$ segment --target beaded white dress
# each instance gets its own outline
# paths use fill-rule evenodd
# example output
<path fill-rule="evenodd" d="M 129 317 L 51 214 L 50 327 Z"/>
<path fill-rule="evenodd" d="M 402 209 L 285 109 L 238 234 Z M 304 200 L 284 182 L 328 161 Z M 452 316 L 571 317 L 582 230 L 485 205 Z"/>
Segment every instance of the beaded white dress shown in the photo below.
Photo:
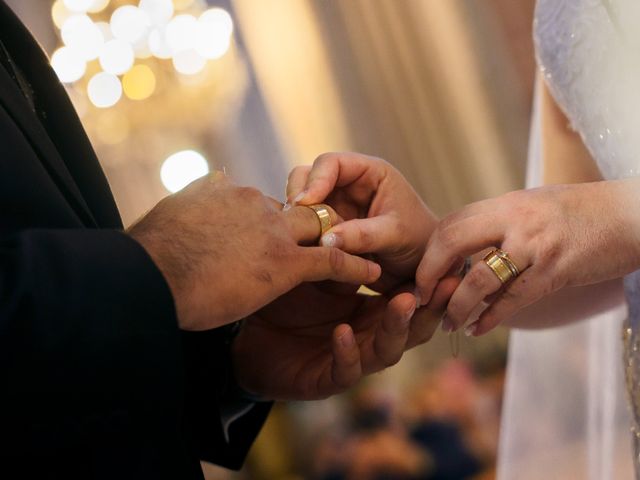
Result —
<path fill-rule="evenodd" d="M 516 332 L 512 333 L 499 460 L 499 476 L 500 480 L 523 479 L 634 479 L 633 466 L 639 472 L 640 435 L 640 273 L 636 272 L 625 279 L 626 304 L 568 327 L 540 332 Z M 640 0 L 537 0 L 534 34 L 538 62 L 544 81 L 593 156 L 606 180 L 640 175 Z M 534 116 L 529 171 L 529 186 L 540 184 L 541 176 L 539 116 Z"/>

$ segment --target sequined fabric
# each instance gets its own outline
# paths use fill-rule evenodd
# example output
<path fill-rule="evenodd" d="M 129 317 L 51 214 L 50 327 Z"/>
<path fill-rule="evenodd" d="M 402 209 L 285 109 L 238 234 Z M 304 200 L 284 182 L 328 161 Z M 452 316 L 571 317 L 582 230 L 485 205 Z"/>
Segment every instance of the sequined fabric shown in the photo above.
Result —
<path fill-rule="evenodd" d="M 534 29 L 534 39 L 539 64 L 550 90 L 571 121 L 572 126 L 582 137 L 586 145 L 598 163 L 606 178 L 618 178 L 640 175 L 640 136 L 637 129 L 640 124 L 640 30 L 640 3 L 636 0 L 538 0 Z"/>
<path fill-rule="evenodd" d="M 625 277 L 625 289 L 629 306 L 629 318 L 625 324 L 623 333 L 624 345 L 625 377 L 633 419 L 632 429 L 635 457 L 634 462 L 636 469 L 636 478 L 640 478 L 640 271 Z"/>
<path fill-rule="evenodd" d="M 538 63 L 550 91 L 569 119 L 573 128 L 578 132 L 606 178 L 614 179 L 640 175 L 640 0 L 538 0 L 534 25 L 534 38 Z M 640 271 L 625 278 L 625 290 L 629 306 L 629 318 L 624 326 L 625 366 L 627 388 L 634 420 L 632 428 L 635 450 L 636 479 L 640 479 Z"/>

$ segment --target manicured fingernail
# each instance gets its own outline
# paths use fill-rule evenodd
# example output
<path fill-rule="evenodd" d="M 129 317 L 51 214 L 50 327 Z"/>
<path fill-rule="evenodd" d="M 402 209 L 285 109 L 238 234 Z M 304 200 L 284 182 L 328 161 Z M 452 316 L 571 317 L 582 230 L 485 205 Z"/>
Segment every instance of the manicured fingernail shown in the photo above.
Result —
<path fill-rule="evenodd" d="M 355 339 L 352 333 L 345 333 L 340 337 L 340 341 L 343 347 L 347 348 L 351 348 L 354 345 Z"/>
<path fill-rule="evenodd" d="M 469 325 L 464 331 L 465 336 L 470 337 L 474 336 L 476 333 L 478 329 L 478 324 L 476 323 Z"/>
<path fill-rule="evenodd" d="M 298 205 L 297 204 L 298 202 L 302 201 L 307 194 L 309 190 L 305 190 L 301 192 L 295 197 L 294 198 L 292 202 L 292 206 Z"/>
<path fill-rule="evenodd" d="M 443 315 L 442 322 L 442 328 L 444 332 L 450 333 L 454 331 L 454 325 L 448 317 L 446 313 Z"/>
<path fill-rule="evenodd" d="M 327 247 L 332 247 L 339 248 L 341 245 L 340 239 L 335 233 L 331 232 L 328 233 L 322 236 L 320 242 L 322 246 Z"/>
<path fill-rule="evenodd" d="M 291 209 L 292 208 L 290 203 L 288 201 L 283 205 L 283 209 L 281 209 L 285 212 Z"/>
<path fill-rule="evenodd" d="M 416 303 L 416 309 L 420 308 L 422 307 L 421 298 L 421 294 L 417 288 L 414 291 L 414 295 L 416 300 L 415 305 Z"/>
<path fill-rule="evenodd" d="M 417 309 L 418 308 L 414 305 L 407 311 L 404 317 L 404 322 L 408 325 L 411 320 Z"/>

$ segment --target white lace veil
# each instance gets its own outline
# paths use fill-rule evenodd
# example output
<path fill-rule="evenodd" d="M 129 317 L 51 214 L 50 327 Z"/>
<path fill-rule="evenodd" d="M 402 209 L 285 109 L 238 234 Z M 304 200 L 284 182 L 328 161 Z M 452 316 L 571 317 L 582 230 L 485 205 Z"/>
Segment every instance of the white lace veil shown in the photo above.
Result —
<path fill-rule="evenodd" d="M 626 315 L 626 305 L 622 304 L 617 307 L 566 327 L 536 331 L 513 331 L 511 335 L 498 464 L 498 480 L 578 479 L 583 480 L 633 479 L 630 428 L 630 421 L 623 378 L 622 323 Z M 541 134 L 539 109 L 540 89 L 538 85 L 533 116 L 527 185 L 531 187 L 542 184 Z"/>

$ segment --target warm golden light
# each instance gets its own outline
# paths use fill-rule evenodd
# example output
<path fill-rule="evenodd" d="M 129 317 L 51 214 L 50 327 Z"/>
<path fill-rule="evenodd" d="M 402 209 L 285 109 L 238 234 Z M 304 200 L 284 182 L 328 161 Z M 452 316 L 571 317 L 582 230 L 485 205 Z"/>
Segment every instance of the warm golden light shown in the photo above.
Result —
<path fill-rule="evenodd" d="M 173 4 L 176 10 L 183 10 L 190 7 L 194 2 L 194 0 L 173 0 Z"/>
<path fill-rule="evenodd" d="M 108 42 L 114 38 L 112 33 L 110 27 L 109 23 L 105 22 L 97 22 L 95 25 L 99 28 L 102 33 L 104 41 L 104 42 Z"/>
<path fill-rule="evenodd" d="M 202 56 L 208 59 L 216 59 L 222 57 L 228 50 L 230 46 L 233 30 L 233 22 L 229 14 L 224 10 L 220 8 L 213 8 L 203 13 L 199 18 L 196 33 L 196 50 Z"/>
<path fill-rule="evenodd" d="M 64 83 L 72 83 L 82 78 L 86 71 L 86 63 L 83 57 L 80 53 L 69 47 L 63 46 L 54 52 L 51 58 L 51 64 L 60 81 Z"/>
<path fill-rule="evenodd" d="M 166 40 L 166 31 L 164 26 L 160 26 L 153 29 L 150 34 L 148 40 L 148 44 L 151 52 L 156 58 L 163 59 L 167 59 L 171 58 L 171 50 Z"/>
<path fill-rule="evenodd" d="M 117 8 L 113 13 L 110 22 L 111 30 L 115 38 L 125 41 L 131 44 L 136 44 L 146 35 L 148 30 L 151 25 L 151 21 L 148 14 L 139 8 L 131 5 L 127 5 Z"/>
<path fill-rule="evenodd" d="M 100 64 L 105 72 L 115 75 L 120 75 L 125 73 L 133 66 L 135 58 L 133 49 L 130 44 L 122 40 L 115 39 L 108 42 L 103 46 L 99 59 Z"/>
<path fill-rule="evenodd" d="M 84 13 L 88 11 L 92 6 L 95 0 L 63 0 L 64 4 L 68 10 L 73 12 L 80 13 Z"/>
<path fill-rule="evenodd" d="M 62 83 L 75 83 L 100 71 L 111 76 L 92 78 L 93 91 L 91 103 L 102 107 L 123 94 L 134 100 L 144 100 L 155 94 L 157 82 L 167 86 L 177 81 L 180 85 L 203 86 L 217 75 L 218 67 L 207 68 L 208 62 L 224 56 L 231 48 L 234 26 L 232 18 L 225 9 L 217 7 L 207 9 L 208 0 L 70 0 L 54 0 L 51 11 L 53 22 L 58 28 L 64 47 L 58 50 L 51 62 Z M 98 92 L 103 84 L 108 86 L 113 94 L 107 102 Z M 74 86 L 79 93 L 86 92 L 87 85 L 83 82 Z M 170 60 L 174 69 L 167 69 L 161 60 Z M 176 78 L 176 73 L 196 78 Z M 112 76 L 119 77 L 117 88 Z M 97 59 L 99 67 L 90 62 Z M 77 98 L 87 99 L 83 94 Z"/>
<path fill-rule="evenodd" d="M 207 59 L 203 57 L 193 49 L 185 50 L 176 53 L 173 57 L 173 65 L 177 72 L 186 75 L 195 75 L 201 72 L 206 67 Z"/>
<path fill-rule="evenodd" d="M 139 7 L 142 11 L 146 12 L 150 19 L 152 24 L 157 25 L 163 25 L 170 21 L 174 12 L 174 7 L 171 0 L 140 0 Z"/>
<path fill-rule="evenodd" d="M 93 0 L 93 2 L 91 6 L 88 10 L 89 13 L 97 13 L 102 11 L 109 5 L 110 1 L 111 0 Z"/>
<path fill-rule="evenodd" d="M 73 13 L 69 11 L 61 0 L 56 0 L 52 6 L 51 13 L 52 18 L 55 25 L 58 29 L 61 29 L 65 22 Z"/>
<path fill-rule="evenodd" d="M 76 14 L 67 18 L 62 27 L 61 32 L 61 36 L 65 45 L 70 47 L 81 54 L 85 60 L 89 61 L 97 58 L 104 43 L 104 38 L 101 29 L 85 14 Z"/>
<path fill-rule="evenodd" d="M 90 100 L 96 107 L 103 108 L 108 108 L 116 104 L 120 99 L 122 95 L 122 86 L 117 76 L 105 72 L 101 72 L 92 77 L 88 84 L 87 92 Z"/>
<path fill-rule="evenodd" d="M 194 16 L 186 14 L 182 14 L 175 17 L 166 25 L 166 41 L 173 54 L 194 48 L 196 44 L 196 34 L 198 22 Z"/>
<path fill-rule="evenodd" d="M 209 172 L 209 167 L 205 158 L 198 152 L 191 150 L 186 150 L 174 154 L 165 160 L 161 168 L 161 180 L 163 184 L 170 192 L 174 193 L 182 189 L 195 180 L 205 175 Z"/>
<path fill-rule="evenodd" d="M 145 65 L 137 65 L 124 75 L 122 82 L 124 92 L 127 97 L 133 100 L 144 100 L 152 95 L 156 86 L 156 78 L 151 68 Z"/>

